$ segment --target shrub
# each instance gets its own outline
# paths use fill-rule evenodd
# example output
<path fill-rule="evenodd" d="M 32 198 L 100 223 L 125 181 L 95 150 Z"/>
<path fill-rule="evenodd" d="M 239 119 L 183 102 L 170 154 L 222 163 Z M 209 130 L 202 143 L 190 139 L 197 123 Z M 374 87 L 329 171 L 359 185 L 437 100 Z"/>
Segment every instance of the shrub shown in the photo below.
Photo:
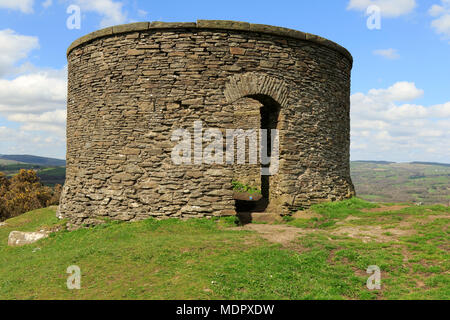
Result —
<path fill-rule="evenodd" d="M 58 204 L 62 188 L 58 184 L 54 189 L 42 185 L 34 170 L 25 170 L 23 169 L 9 180 L 3 173 L 0 172 L 0 220 L 4 220 L 21 214 L 33 210 L 49 206 Z"/>
<path fill-rule="evenodd" d="M 258 188 L 246 185 L 246 184 L 236 181 L 232 181 L 232 186 L 234 191 L 239 192 L 246 192 L 252 194 L 257 193 L 261 194 L 261 192 Z"/>

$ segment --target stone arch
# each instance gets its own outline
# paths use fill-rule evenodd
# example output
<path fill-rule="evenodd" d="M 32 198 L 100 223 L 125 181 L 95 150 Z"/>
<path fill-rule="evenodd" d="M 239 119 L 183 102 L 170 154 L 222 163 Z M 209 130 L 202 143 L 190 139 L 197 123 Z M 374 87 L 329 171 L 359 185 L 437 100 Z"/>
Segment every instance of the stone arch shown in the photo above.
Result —
<path fill-rule="evenodd" d="M 289 96 L 289 85 L 284 81 L 265 74 L 253 72 L 235 75 L 231 77 L 225 87 L 224 94 L 228 103 L 232 103 L 241 98 L 258 95 L 264 95 L 270 97 L 278 103 L 282 107 L 287 107 Z"/>
<path fill-rule="evenodd" d="M 246 110 L 242 103 L 250 103 L 248 100 L 256 101 L 259 111 L 257 116 L 259 129 L 269 129 L 269 141 L 271 140 L 270 135 L 270 129 L 279 129 L 282 123 L 281 110 L 287 108 L 289 96 L 289 87 L 285 81 L 260 73 L 251 72 L 230 77 L 225 89 L 224 93 L 229 104 L 239 108 L 235 113 L 241 114 L 241 109 Z M 268 206 L 273 210 L 280 211 L 282 208 L 276 205 L 278 199 L 280 195 L 279 187 L 282 181 L 279 175 L 271 176 L 261 175 L 262 167 L 258 169 L 259 184 L 254 185 L 261 188 L 263 198 L 252 205 L 240 200 L 236 200 L 236 211 L 240 213 L 248 211 L 265 211 Z M 234 172 L 234 176 L 241 182 L 238 176 L 243 175 L 243 180 L 248 178 L 243 172 L 251 175 L 250 180 L 254 180 L 254 174 L 252 167 L 248 165 L 246 170 L 235 164 Z M 253 119 L 242 119 L 239 117 L 238 122 L 242 122 L 240 128 L 246 128 L 246 125 L 254 123 Z M 282 148 L 282 134 L 280 131 L 280 148 Z M 269 145 L 265 152 L 269 151 L 270 156 L 271 145 Z"/>

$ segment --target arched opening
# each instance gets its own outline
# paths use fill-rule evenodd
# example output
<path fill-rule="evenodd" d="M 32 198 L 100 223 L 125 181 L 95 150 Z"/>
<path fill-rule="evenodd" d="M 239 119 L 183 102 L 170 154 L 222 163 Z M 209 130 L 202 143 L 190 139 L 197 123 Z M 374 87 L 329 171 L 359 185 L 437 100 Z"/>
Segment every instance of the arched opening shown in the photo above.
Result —
<path fill-rule="evenodd" d="M 262 164 L 260 161 L 260 152 L 271 158 L 275 138 L 272 134 L 273 129 L 280 129 L 280 114 L 281 106 L 272 97 L 262 94 L 255 95 L 249 95 L 234 102 L 234 128 L 243 130 L 254 129 L 259 133 L 259 129 L 266 130 L 267 136 L 267 144 L 262 144 L 260 149 L 258 139 L 258 161 L 257 165 L 235 165 L 235 175 L 234 179 L 243 185 L 251 188 L 258 189 L 258 194 L 255 195 L 250 192 L 235 192 L 235 205 L 237 214 L 248 222 L 251 222 L 252 213 L 265 212 L 271 201 L 277 197 L 278 191 L 278 177 L 264 174 L 264 168 L 268 169 L 271 163 Z"/>

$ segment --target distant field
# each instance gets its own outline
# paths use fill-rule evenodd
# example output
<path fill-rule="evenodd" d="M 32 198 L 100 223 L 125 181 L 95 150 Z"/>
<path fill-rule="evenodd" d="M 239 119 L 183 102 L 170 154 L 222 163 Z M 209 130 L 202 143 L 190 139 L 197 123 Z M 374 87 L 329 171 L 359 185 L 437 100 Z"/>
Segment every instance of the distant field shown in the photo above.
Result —
<path fill-rule="evenodd" d="M 351 172 L 352 178 L 358 197 L 371 201 L 384 202 L 422 202 L 425 204 L 435 204 L 437 203 L 446 204 L 450 203 L 450 166 L 443 164 L 399 163 L 352 162 L 351 163 Z"/>
<path fill-rule="evenodd" d="M 65 178 L 65 167 L 48 167 L 40 165 L 32 164 L 23 164 L 19 163 L 9 164 L 4 164 L 0 163 L 0 172 L 4 173 L 10 177 L 18 173 L 20 169 L 35 170 L 42 183 L 45 185 L 53 186 L 56 184 L 64 184 Z"/>
<path fill-rule="evenodd" d="M 65 160 L 52 158 L 43 157 L 30 155 L 1 155 L 0 153 L 0 161 L 5 160 L 9 160 L 18 163 L 35 164 L 43 166 L 65 166 L 66 163 Z"/>
<path fill-rule="evenodd" d="M 19 162 L 14 160 L 0 159 L 0 165 L 5 165 L 18 164 Z"/>

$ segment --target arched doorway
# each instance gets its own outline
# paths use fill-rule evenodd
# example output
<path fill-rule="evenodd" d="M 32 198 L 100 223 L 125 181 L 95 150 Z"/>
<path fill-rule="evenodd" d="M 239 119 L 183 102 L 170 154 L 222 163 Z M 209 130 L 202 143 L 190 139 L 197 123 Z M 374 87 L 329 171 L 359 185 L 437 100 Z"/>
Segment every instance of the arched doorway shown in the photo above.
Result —
<path fill-rule="evenodd" d="M 272 200 L 276 199 L 279 192 L 279 176 L 266 174 L 271 164 L 268 160 L 273 156 L 273 150 L 279 146 L 275 142 L 276 137 L 273 130 L 280 130 L 280 113 L 281 107 L 272 97 L 262 94 L 256 94 L 254 95 L 249 95 L 238 100 L 233 103 L 234 115 L 234 128 L 249 132 L 248 130 L 255 130 L 258 136 L 258 162 L 255 164 L 248 164 L 248 157 L 245 164 L 239 164 L 235 160 L 233 181 L 239 183 L 240 186 L 250 187 L 250 191 L 246 192 L 238 191 L 234 193 L 237 214 L 247 213 L 250 215 L 257 212 L 265 212 Z M 267 142 L 260 145 L 260 135 L 264 133 L 260 129 L 264 130 L 267 137 Z M 266 163 L 261 163 L 261 152 L 264 157 L 268 158 Z M 247 146 L 252 142 L 247 135 Z M 234 155 L 237 156 L 237 149 Z"/>

